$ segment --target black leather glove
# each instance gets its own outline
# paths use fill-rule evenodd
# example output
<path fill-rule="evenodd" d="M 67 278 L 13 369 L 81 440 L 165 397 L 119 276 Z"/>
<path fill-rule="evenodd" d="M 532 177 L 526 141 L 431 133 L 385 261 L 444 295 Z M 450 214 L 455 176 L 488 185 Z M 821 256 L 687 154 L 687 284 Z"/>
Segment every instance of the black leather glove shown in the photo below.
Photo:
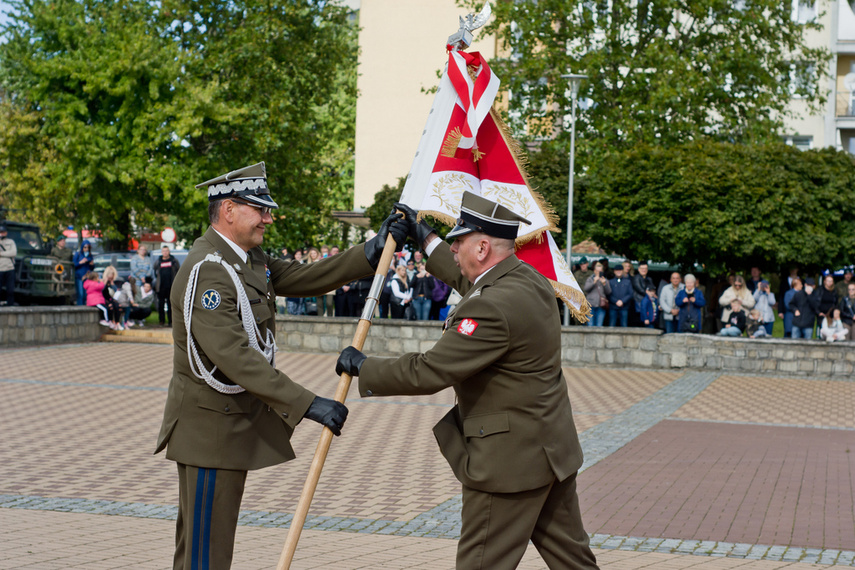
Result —
<path fill-rule="evenodd" d="M 401 203 L 396 203 L 394 207 L 404 213 L 409 226 L 409 235 L 415 243 L 417 248 L 421 249 L 423 244 L 431 233 L 436 233 L 436 230 L 423 220 L 417 221 L 418 212 L 405 204 Z"/>
<path fill-rule="evenodd" d="M 365 254 L 368 261 L 372 268 L 376 270 L 379 264 L 386 241 L 387 237 L 391 234 L 396 243 L 396 252 L 401 251 L 410 232 L 408 223 L 404 215 L 394 212 L 385 219 L 375 237 L 371 238 L 365 245 Z"/>
<path fill-rule="evenodd" d="M 317 422 L 327 427 L 338 437 L 341 433 L 341 429 L 345 421 L 349 411 L 345 405 L 335 400 L 316 396 L 307 411 L 305 412 L 304 417 Z"/>
<path fill-rule="evenodd" d="M 361 367 L 367 356 L 351 345 L 342 351 L 337 361 L 335 371 L 339 377 L 342 373 L 346 373 L 353 377 L 358 377 Z"/>

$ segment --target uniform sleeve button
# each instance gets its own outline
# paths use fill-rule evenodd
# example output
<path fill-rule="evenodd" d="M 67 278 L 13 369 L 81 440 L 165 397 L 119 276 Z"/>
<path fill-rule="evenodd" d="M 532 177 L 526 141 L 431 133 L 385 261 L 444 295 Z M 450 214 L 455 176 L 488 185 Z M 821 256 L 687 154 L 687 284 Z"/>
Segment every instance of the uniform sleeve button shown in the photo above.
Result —
<path fill-rule="evenodd" d="M 366 392 L 366 396 L 373 396 L 373 391 L 371 390 L 367 390 Z"/>
<path fill-rule="evenodd" d="M 225 406 L 224 411 L 226 412 L 230 412 L 230 408 L 229 406 Z"/>
<path fill-rule="evenodd" d="M 282 415 L 283 418 L 287 418 L 289 417 L 287 412 L 283 412 Z"/>

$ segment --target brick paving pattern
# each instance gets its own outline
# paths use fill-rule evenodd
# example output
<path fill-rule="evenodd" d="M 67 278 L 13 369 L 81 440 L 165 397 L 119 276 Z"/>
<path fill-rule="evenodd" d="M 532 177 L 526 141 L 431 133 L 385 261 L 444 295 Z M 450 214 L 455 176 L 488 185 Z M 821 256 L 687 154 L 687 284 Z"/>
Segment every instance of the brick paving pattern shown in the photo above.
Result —
<path fill-rule="evenodd" d="M 587 462 L 579 481 L 583 517 L 603 569 L 803 569 L 855 565 L 852 441 L 855 430 L 855 382 L 846 378 L 827 381 L 630 370 L 564 369 Z M 0 448 L 0 525 L 4 530 L 0 568 L 164 568 L 170 566 L 177 492 L 174 464 L 152 453 L 171 371 L 172 349 L 168 346 L 105 343 L 0 351 L 0 384 L 7 392 L 0 420 L 5 442 Z M 292 568 L 452 568 L 459 529 L 460 488 L 438 451 L 430 428 L 454 402 L 450 391 L 423 398 L 360 399 L 355 388 L 347 401 L 351 412 L 343 437 L 335 438 Z M 234 569 L 274 567 L 321 429 L 315 423 L 300 424 L 293 439 L 298 460 L 249 474 L 237 539 Z M 335 390 L 334 355 L 279 354 L 277 366 L 318 394 L 329 395 Z M 520 569 L 546 568 L 531 544 Z"/>

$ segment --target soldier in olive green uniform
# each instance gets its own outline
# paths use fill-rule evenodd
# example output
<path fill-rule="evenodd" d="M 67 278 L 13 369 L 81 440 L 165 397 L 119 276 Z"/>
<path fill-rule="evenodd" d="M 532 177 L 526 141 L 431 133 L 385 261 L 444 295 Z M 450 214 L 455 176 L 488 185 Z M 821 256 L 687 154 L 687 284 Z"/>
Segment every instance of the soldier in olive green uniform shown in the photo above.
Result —
<path fill-rule="evenodd" d="M 429 253 L 428 271 L 463 294 L 463 298 L 445 322 L 443 336 L 429 352 L 405 354 L 398 359 L 368 358 L 351 346 L 341 353 L 336 369 L 359 377 L 359 392 L 364 397 L 431 394 L 452 386 L 458 402 L 433 430 L 441 450 L 463 487 L 462 530 L 457 553 L 457 569 L 515 569 L 531 539 L 551 569 L 597 569 L 582 523 L 576 491 L 576 474 L 583 461 L 561 365 L 560 326 L 554 292 L 548 280 L 514 255 L 514 242 L 520 221 L 528 222 L 500 205 L 468 192 L 464 194 L 459 222 L 446 239 L 455 238 L 451 247 L 439 240 L 428 225 L 415 223 L 415 212 L 399 204 L 410 220 L 411 236 Z"/>
<path fill-rule="evenodd" d="M 57 258 L 61 261 L 71 265 L 73 253 L 70 248 L 66 248 L 66 237 L 63 235 L 58 235 L 55 241 L 56 245 L 51 249 L 51 256 Z"/>
<path fill-rule="evenodd" d="M 406 239 L 409 223 L 390 215 L 375 238 L 344 253 L 315 264 L 302 265 L 268 256 L 260 247 L 266 225 L 272 224 L 271 209 L 277 207 L 268 190 L 263 162 L 200 184 L 208 190 L 211 228 L 195 242 L 173 285 L 170 302 L 176 309 L 174 328 L 174 367 L 156 452 L 166 449 L 166 457 L 177 462 L 179 475 L 179 507 L 174 568 L 230 568 L 234 536 L 247 471 L 282 463 L 296 456 L 288 440 L 303 416 L 320 423 L 338 435 L 348 413 L 344 404 L 316 396 L 274 367 L 275 297 L 319 295 L 374 271 L 390 230 L 400 247 Z"/>

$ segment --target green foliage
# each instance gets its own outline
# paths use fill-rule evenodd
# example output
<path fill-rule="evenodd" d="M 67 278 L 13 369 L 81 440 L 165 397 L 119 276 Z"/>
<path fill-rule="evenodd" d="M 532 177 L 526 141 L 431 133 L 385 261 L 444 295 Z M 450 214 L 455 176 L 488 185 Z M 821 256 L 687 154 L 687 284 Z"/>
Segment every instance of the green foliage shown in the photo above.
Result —
<path fill-rule="evenodd" d="M 699 261 L 709 273 L 746 269 L 754 265 L 771 272 L 794 262 L 811 271 L 855 262 L 855 159 L 844 152 L 831 149 L 800 151 L 781 143 L 749 145 L 699 141 L 668 148 L 640 145 L 632 149 L 610 153 L 595 171 L 578 180 L 584 197 L 580 220 L 592 239 L 607 250 L 620 252 L 632 258 L 664 261 L 688 267 Z"/>
<path fill-rule="evenodd" d="M 141 0 L 16 0 L 12 4 L 16 12 L 0 46 L 0 183 L 6 204 L 26 208 L 44 226 L 99 226 L 107 236 L 120 239 L 130 234 L 132 217 L 138 227 L 172 225 L 183 239 L 198 236 L 207 224 L 206 196 L 192 185 L 223 173 L 262 160 L 267 163 L 269 183 L 280 208 L 270 235 L 284 243 L 314 240 L 339 227 L 329 212 L 348 207 L 353 175 L 353 149 L 356 84 L 356 29 L 338 4 L 299 0 L 222 2 L 178 0 L 152 3 Z"/>
<path fill-rule="evenodd" d="M 406 181 L 406 177 L 400 177 L 395 186 L 384 184 L 379 192 L 375 193 L 375 199 L 372 205 L 366 209 L 365 214 L 370 219 L 371 228 L 376 230 L 389 215 L 393 208 L 395 203 L 399 201 Z"/>
<path fill-rule="evenodd" d="M 819 90 L 829 54 L 826 49 L 806 46 L 806 33 L 819 27 L 818 23 L 800 24 L 792 20 L 791 3 L 774 0 L 746 0 L 738 2 L 715 0 L 517 0 L 494 3 L 494 19 L 486 30 L 497 34 L 500 48 L 511 57 L 494 59 L 491 64 L 509 92 L 510 123 L 515 133 L 527 133 L 532 138 L 556 138 L 569 150 L 569 128 L 564 124 L 571 106 L 568 82 L 559 76 L 570 72 L 589 76 L 579 94 L 579 100 L 592 100 L 593 106 L 577 114 L 578 155 L 586 165 L 588 157 L 639 144 L 677 144 L 704 137 L 733 142 L 772 141 L 791 112 L 787 107 L 794 93 L 804 97 L 814 110 L 820 108 L 824 96 Z M 482 0 L 458 0 L 463 6 L 480 8 Z"/>

